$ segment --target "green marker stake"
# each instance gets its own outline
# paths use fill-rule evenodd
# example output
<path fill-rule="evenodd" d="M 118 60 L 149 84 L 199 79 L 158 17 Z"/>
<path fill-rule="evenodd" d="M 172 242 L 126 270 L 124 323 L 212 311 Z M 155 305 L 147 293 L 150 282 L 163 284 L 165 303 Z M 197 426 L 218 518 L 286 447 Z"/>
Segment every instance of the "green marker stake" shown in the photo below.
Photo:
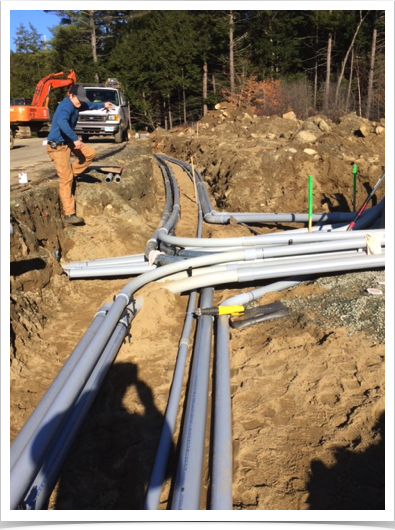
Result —
<path fill-rule="evenodd" d="M 357 181 L 357 166 L 355 163 L 353 166 L 353 207 L 355 213 L 356 211 L 356 199 Z"/>
<path fill-rule="evenodd" d="M 312 232 L 312 222 L 313 202 L 313 177 L 309 175 L 308 180 L 308 232 Z"/>

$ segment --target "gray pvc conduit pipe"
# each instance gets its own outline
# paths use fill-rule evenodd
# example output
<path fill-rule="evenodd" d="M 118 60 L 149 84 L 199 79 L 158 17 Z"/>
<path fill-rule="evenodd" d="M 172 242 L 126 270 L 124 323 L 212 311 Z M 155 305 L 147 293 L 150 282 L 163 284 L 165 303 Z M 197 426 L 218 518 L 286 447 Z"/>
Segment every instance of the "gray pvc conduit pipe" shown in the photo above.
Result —
<path fill-rule="evenodd" d="M 322 273 L 359 270 L 363 269 L 380 268 L 385 265 L 385 254 L 366 256 L 356 253 L 354 257 L 340 258 L 337 260 L 325 259 L 318 261 L 295 263 L 278 264 L 259 268 L 249 268 L 232 270 L 192 277 L 182 280 L 171 282 L 162 286 L 163 288 L 168 290 L 173 293 L 180 293 L 194 289 L 203 288 L 208 285 L 212 286 L 227 283 L 247 282 L 293 275 L 308 275 Z"/>
<path fill-rule="evenodd" d="M 10 466 L 11 470 L 20 456 L 23 450 L 36 432 L 44 416 L 52 404 L 59 391 L 70 376 L 85 350 L 101 325 L 106 313 L 110 307 L 110 304 L 105 304 L 97 313 L 92 322 L 69 357 L 48 389 L 30 416 L 21 429 L 11 445 L 10 454 Z"/>
<path fill-rule="evenodd" d="M 197 291 L 192 291 L 190 295 L 187 307 L 187 313 L 179 346 L 174 374 L 167 407 L 164 419 L 164 427 L 162 431 L 145 499 L 143 509 L 148 510 L 154 510 L 158 509 L 162 489 L 172 442 L 177 416 L 182 388 L 190 337 L 194 319 L 193 313 L 195 308 Z"/>
<path fill-rule="evenodd" d="M 172 510 L 198 510 L 200 501 L 202 470 L 203 472 L 203 462 L 209 379 L 210 369 L 210 359 L 213 317 L 209 316 L 199 317 L 191 374 L 191 383 L 189 388 L 185 415 L 181 438 L 180 454 L 176 473 L 172 503 Z M 208 288 L 201 293 L 200 307 L 207 307 L 212 306 L 214 289 Z"/>
<path fill-rule="evenodd" d="M 356 237 L 352 239 L 346 239 L 326 242 L 317 242 L 313 244 L 309 243 L 304 243 L 293 245 L 283 245 L 274 247 L 262 248 L 262 259 L 301 255 L 318 254 L 346 250 L 361 249 L 365 249 L 368 243 L 364 237 Z M 385 242 L 384 234 L 380 234 L 377 241 L 384 246 Z M 223 256 L 226 257 L 226 252 Z"/>
<path fill-rule="evenodd" d="M 160 229 L 156 231 L 152 238 L 148 241 L 146 251 L 147 258 L 150 250 L 156 250 L 158 247 L 157 235 L 160 231 L 164 231 L 169 234 L 175 227 L 180 217 L 179 193 L 176 180 L 173 173 L 170 168 L 164 165 L 164 169 L 168 171 L 167 172 L 169 179 L 172 192 L 172 210 L 170 215 L 168 219 Z"/>
<path fill-rule="evenodd" d="M 59 389 L 59 383 L 57 379 L 53 392 L 55 396 L 50 405 L 41 418 L 40 424 L 46 424 L 48 428 L 39 443 L 34 443 L 34 450 L 31 437 L 19 455 L 11 471 L 11 485 L 10 489 L 11 509 L 15 509 L 32 481 L 35 477 L 38 469 L 43 464 L 48 446 L 60 427 L 65 413 L 73 407 L 91 374 L 115 328 L 123 314 L 123 311 L 129 303 L 124 305 L 116 320 L 111 326 L 110 331 L 97 349 L 89 346 L 96 341 L 103 326 L 99 327 L 88 345 L 83 350 L 79 343 L 77 348 L 82 354 L 75 364 L 73 371 L 77 376 L 67 378 Z M 116 299 L 103 320 L 102 325 L 106 322 L 118 299 Z"/>
<path fill-rule="evenodd" d="M 188 302 L 186 315 L 181 338 L 179 345 L 175 369 L 167 406 L 164 418 L 163 426 L 153 467 L 148 487 L 144 504 L 144 509 L 152 510 L 157 509 L 160 501 L 160 496 L 163 485 L 175 427 L 181 394 L 186 363 L 186 358 L 189 346 L 190 337 L 194 320 L 194 310 L 196 303 L 197 291 L 191 291 Z M 198 212 L 197 232 L 196 237 L 201 237 L 202 227 L 202 211 L 200 205 L 199 199 L 197 196 Z"/>
<path fill-rule="evenodd" d="M 217 239 L 205 238 L 198 239 L 172 236 L 167 235 L 160 230 L 158 236 L 161 240 L 176 246 L 187 247 L 197 247 L 204 246 L 217 248 L 226 246 L 227 247 L 238 246 L 236 247 L 263 246 L 267 243 L 272 244 L 294 244 L 341 239 L 347 239 L 351 233 L 355 237 L 355 232 L 351 231 L 333 232 L 323 232 L 319 231 L 308 233 L 301 233 L 293 234 L 289 232 L 278 234 L 268 234 L 256 236 L 245 236 L 237 238 L 221 238 Z M 373 231 L 372 235 L 378 235 L 377 231 Z"/>
<path fill-rule="evenodd" d="M 152 237 L 147 243 L 145 251 L 145 255 L 147 258 L 151 251 L 157 250 L 158 246 L 157 237 L 158 230 L 164 226 L 169 219 L 172 206 L 173 202 L 173 198 L 172 185 L 169 178 L 169 172 L 167 167 L 162 161 L 158 160 L 164 182 L 165 188 L 165 197 L 166 197 L 164 209 L 159 225 Z"/>
<path fill-rule="evenodd" d="M 366 241 L 364 237 L 360 237 L 358 233 L 354 232 L 353 237 L 341 235 L 339 240 L 331 240 L 327 242 L 303 243 L 292 245 L 282 245 L 263 248 L 264 247 L 257 247 L 229 252 L 207 254 L 203 257 L 217 256 L 216 263 L 226 263 L 229 261 L 239 261 L 265 259 L 282 256 L 300 255 L 312 253 L 328 252 L 338 250 L 342 250 L 362 248 L 366 248 Z M 127 265 L 119 264 L 111 266 L 99 267 L 90 267 L 70 269 L 66 271 L 71 279 L 77 278 L 115 276 L 141 274 L 156 268 L 145 262 L 144 263 Z M 378 231 L 377 238 L 380 242 L 384 243 L 383 231 Z M 174 263 L 186 261 L 186 259 L 174 257 Z M 238 253 L 239 258 L 234 260 L 234 252 Z M 253 253 L 249 255 L 244 254 L 249 251 Z M 344 234 L 350 234 L 353 232 L 344 232 Z"/>
<path fill-rule="evenodd" d="M 244 305 L 252 301 L 256 300 L 260 298 L 264 295 L 270 292 L 275 292 L 291 288 L 297 285 L 303 281 L 309 280 L 314 276 L 308 275 L 304 276 L 296 277 L 283 280 L 279 281 L 266 285 L 245 293 L 241 293 L 229 298 L 219 305 Z"/>
<path fill-rule="evenodd" d="M 299 214 L 293 213 L 289 214 L 253 213 L 227 212 L 217 213 L 210 204 L 209 208 L 206 207 L 209 194 L 203 193 L 200 198 L 203 210 L 204 220 L 209 223 L 224 224 L 228 223 L 231 216 L 238 221 L 247 223 L 288 222 L 294 222 L 298 223 L 303 222 L 307 223 L 309 219 L 308 214 Z M 331 213 L 312 214 L 312 222 L 319 222 L 328 221 L 335 222 L 350 222 L 355 218 L 355 213 L 351 212 L 335 212 Z M 173 158 L 162 155 L 156 155 L 156 158 L 169 161 L 189 170 L 188 171 L 190 175 L 192 171 L 191 165 Z M 199 192 L 202 188 L 203 180 L 199 172 L 195 168 L 195 175 L 200 184 L 198 188 Z"/>
<path fill-rule="evenodd" d="M 114 182 L 118 184 L 121 182 L 121 178 L 120 175 L 115 175 L 113 179 Z"/>
<path fill-rule="evenodd" d="M 45 457 L 45 461 L 38 472 L 23 501 L 24 508 L 28 510 L 41 510 L 52 490 L 57 480 L 61 467 L 82 424 L 117 354 L 122 343 L 129 332 L 131 322 L 136 314 L 140 309 L 142 304 L 142 299 L 140 298 L 131 312 L 127 312 L 117 325 L 107 345 L 73 408 L 69 411 L 63 421 L 60 432 L 54 439 Z"/>
<path fill-rule="evenodd" d="M 183 169 L 187 174 L 193 183 L 194 182 L 196 185 L 196 189 L 199 199 L 199 203 L 202 207 L 202 211 L 203 217 L 207 212 L 211 212 L 213 209 L 211 205 L 210 199 L 204 184 L 204 182 L 199 172 L 195 168 L 195 175 L 192 174 L 192 167 L 186 163 L 180 161 L 175 159 L 171 159 L 163 155 L 154 155 L 165 164 L 165 160 L 173 161 Z M 168 164 L 166 164 L 169 168 Z"/>
<path fill-rule="evenodd" d="M 93 267 L 65 269 L 66 274 L 68 275 L 70 279 L 81 278 L 92 278 L 118 276 L 130 276 L 143 274 L 149 271 L 155 270 L 157 267 L 154 265 L 150 265 L 146 262 L 140 264 L 112 265 L 97 267 Z"/>
<path fill-rule="evenodd" d="M 224 222 L 224 219 L 222 218 L 218 221 L 214 219 L 210 219 L 209 215 L 210 216 L 223 215 L 223 213 L 217 214 L 213 208 L 205 186 L 204 181 L 198 170 L 195 169 L 195 177 L 198 181 L 200 185 L 198 189 L 205 197 L 205 201 L 202 201 L 204 205 L 209 204 L 204 210 L 205 215 L 206 214 L 205 218 L 208 222 Z M 186 163 L 176 159 L 162 155 L 161 154 L 161 159 L 169 161 L 179 165 L 186 171 L 188 175 L 192 178 L 192 170 L 191 166 Z M 226 214 L 234 217 L 239 215 L 239 212 L 223 212 Z M 365 210 L 363 214 L 367 213 Z"/>
<path fill-rule="evenodd" d="M 329 241 L 329 245 L 320 247 L 320 242 L 313 245 L 307 245 L 311 247 L 304 252 L 298 252 L 298 248 L 305 245 L 297 245 L 288 247 L 282 246 L 275 247 L 273 252 L 265 252 L 269 248 L 261 249 L 263 252 L 263 258 L 259 258 L 244 264 L 239 261 L 229 263 L 225 260 L 221 263 L 209 267 L 194 269 L 193 275 L 204 274 L 237 268 L 252 266 L 260 266 L 264 263 L 272 263 L 281 260 L 292 259 L 301 261 L 328 257 L 328 259 L 364 251 L 368 244 L 364 238 L 359 240 L 346 240 L 333 243 Z M 170 281 L 187 277 L 192 273 L 180 272 L 160 279 L 159 282 Z M 377 240 L 381 247 L 385 247 L 385 240 Z"/>
<path fill-rule="evenodd" d="M 139 278 L 128 283 L 115 299 L 114 303 L 104 320 L 103 325 L 86 349 L 90 353 L 94 352 L 98 350 L 102 351 L 123 310 L 130 301 L 130 299 L 135 291 L 147 283 L 158 278 L 163 274 L 164 275 L 171 271 L 172 272 L 182 270 L 186 266 L 193 266 L 203 258 L 199 258 L 197 259 L 188 260 L 180 264 L 173 264 L 163 268 L 158 276 L 156 271 L 152 271 L 148 273 L 144 274 L 144 278 L 141 282 Z M 162 270 L 166 268 L 166 272 Z"/>
<path fill-rule="evenodd" d="M 72 268 L 94 267 L 98 266 L 111 265 L 119 263 L 130 263 L 145 262 L 145 258 L 144 254 L 138 254 L 136 255 L 130 255 L 111 258 L 105 258 L 88 261 L 74 262 L 61 265 L 66 271 Z M 233 250 L 237 250 L 241 246 L 228 246 L 216 248 L 210 247 L 204 247 L 199 250 L 193 250 L 194 247 L 182 248 L 176 252 L 173 246 L 169 247 L 165 244 L 163 250 L 166 252 L 172 252 L 181 257 L 191 258 L 201 256 L 211 252 L 223 252 Z M 372 208 L 363 212 L 363 216 L 358 220 L 353 230 L 354 234 L 359 230 L 373 228 L 370 224 L 380 220 L 379 213 L 381 214 L 385 204 L 384 199 L 379 204 Z M 307 234 L 307 229 L 293 229 L 292 231 L 271 233 L 265 234 L 259 237 L 265 236 L 265 245 L 275 245 L 280 243 L 273 241 L 271 244 L 270 240 L 271 236 L 275 236 L 278 240 L 278 236 L 287 237 L 292 242 L 291 234 L 298 234 L 302 233 Z M 333 233 L 321 230 L 324 228 L 316 226 L 312 228 L 314 232 L 319 231 L 323 233 Z M 373 229 L 381 229 L 385 234 L 385 230 L 382 227 L 378 226 Z M 345 231 L 348 225 L 342 225 Z M 263 244 L 257 241 L 256 246 Z M 314 238 L 308 238 L 311 240 Z"/>
<path fill-rule="evenodd" d="M 107 183 L 111 183 L 114 178 L 114 175 L 112 173 L 108 173 L 105 178 L 105 182 Z"/>
<path fill-rule="evenodd" d="M 43 461 L 47 445 L 59 427 L 60 421 L 55 419 L 50 423 L 51 419 L 61 417 L 63 411 L 68 409 L 76 401 L 84 383 L 88 378 L 105 347 L 126 306 L 132 301 L 126 293 L 120 292 L 116 298 L 101 327 L 97 331 L 85 348 L 78 344 L 77 346 L 84 354 L 75 365 L 80 375 L 74 381 L 70 377 L 58 391 L 49 410 L 45 412 L 41 421 L 51 425 L 50 433 L 49 431 L 43 444 L 38 448 L 33 459 L 31 453 L 29 443 L 22 449 L 11 471 L 11 509 L 15 509 L 18 503 L 34 477 L 36 468 Z"/>
<path fill-rule="evenodd" d="M 320 254 L 280 257 L 282 258 L 271 258 L 264 260 L 260 259 L 246 262 L 234 262 L 222 264 L 217 264 L 210 267 L 204 267 L 193 270 L 192 274 L 185 272 L 180 272 L 157 280 L 157 283 L 162 284 L 178 281 L 185 280 L 191 277 L 204 276 L 210 275 L 210 274 L 249 268 L 259 269 L 276 266 L 277 263 L 282 264 L 290 263 L 294 264 L 299 263 L 310 263 L 324 260 L 338 260 L 339 258 L 350 257 L 360 255 L 365 251 L 361 250 L 351 250 L 349 251 L 335 252 Z"/>
<path fill-rule="evenodd" d="M 216 318 L 216 329 L 217 333 L 216 337 L 215 366 L 214 399 L 214 422 L 212 468 L 211 495 L 211 504 L 210 508 L 213 510 L 232 510 L 232 431 L 231 408 L 230 375 L 229 346 L 228 335 L 229 337 L 228 325 L 229 317 L 225 315 Z"/>
<path fill-rule="evenodd" d="M 110 258 L 98 259 L 86 261 L 71 262 L 62 264 L 63 269 L 80 268 L 101 266 L 105 266 L 120 263 L 141 263 L 145 262 L 145 258 L 144 254 L 139 254 L 135 255 L 129 255 L 121 256 Z"/>
<path fill-rule="evenodd" d="M 214 392 L 214 424 L 213 447 L 213 464 L 211 486 L 211 510 L 232 510 L 232 429 L 231 406 L 230 367 L 229 342 L 229 316 L 224 315 L 216 318 L 217 328 L 217 337 L 215 358 L 216 366 Z M 292 279 L 273 283 L 249 292 L 236 295 L 222 302 L 220 306 L 244 304 L 261 297 L 266 293 L 277 291 L 293 287 L 309 277 L 301 277 L 297 280 Z"/>

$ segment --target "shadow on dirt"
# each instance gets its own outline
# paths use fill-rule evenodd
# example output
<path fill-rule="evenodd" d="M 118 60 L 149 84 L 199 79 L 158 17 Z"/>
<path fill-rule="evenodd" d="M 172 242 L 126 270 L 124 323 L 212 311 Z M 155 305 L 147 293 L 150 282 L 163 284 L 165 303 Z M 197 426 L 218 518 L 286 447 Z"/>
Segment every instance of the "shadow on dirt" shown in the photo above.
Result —
<path fill-rule="evenodd" d="M 385 416 L 383 412 L 372 430 L 372 434 L 376 436 L 377 443 L 371 445 L 363 452 L 346 448 L 338 448 L 334 454 L 337 462 L 333 467 L 328 467 L 318 460 L 313 460 L 311 464 L 310 479 L 307 485 L 309 496 L 307 502 L 310 510 L 385 510 Z M 354 439 L 354 449 L 360 441 Z"/>
<path fill-rule="evenodd" d="M 90 409 L 63 465 L 57 487 L 56 499 L 45 504 L 42 509 L 67 510 L 131 510 L 142 509 L 147 486 L 150 476 L 163 423 L 163 415 L 159 412 L 154 403 L 152 390 L 138 377 L 138 367 L 133 363 L 116 363 L 111 368 L 97 396 Z M 57 422 L 56 417 L 54 421 L 45 425 L 37 435 L 32 450 L 32 459 L 37 459 L 41 444 L 53 427 L 52 423 Z M 48 472 L 53 464 L 47 453 L 43 471 Z M 34 510 L 37 487 L 30 496 L 29 504 Z M 131 414 L 124 405 L 125 401 L 131 409 L 131 399 L 137 412 Z M 64 414 L 64 422 L 75 411 L 76 407 Z M 58 431 L 57 436 L 59 442 L 60 436 Z M 170 455 L 174 454 L 173 446 Z"/>

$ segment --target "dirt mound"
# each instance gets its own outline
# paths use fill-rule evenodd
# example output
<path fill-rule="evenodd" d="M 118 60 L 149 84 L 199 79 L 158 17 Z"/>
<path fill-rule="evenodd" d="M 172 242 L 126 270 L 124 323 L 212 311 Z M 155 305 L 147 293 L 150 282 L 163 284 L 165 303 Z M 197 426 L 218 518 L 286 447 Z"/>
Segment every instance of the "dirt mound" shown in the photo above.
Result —
<path fill-rule="evenodd" d="M 77 182 L 77 214 L 86 217 L 85 227 L 64 227 L 61 220 L 56 182 L 42 182 L 33 190 L 13 194 L 11 201 L 11 435 L 12 441 L 103 304 L 111 300 L 131 278 L 69 280 L 61 267 L 67 262 L 141 253 L 159 224 L 165 200 L 162 175 L 151 153 L 161 152 L 189 163 L 191 158 L 203 177 L 216 210 L 262 212 L 307 212 L 307 176 L 314 177 L 314 212 L 353 210 L 353 165 L 357 163 L 357 207 L 361 204 L 385 168 L 385 123 L 374 123 L 348 114 L 338 124 L 318 115 L 301 122 L 291 115 L 268 117 L 255 115 L 252 109 L 221 104 L 193 127 L 154 132 L 148 138 L 132 139 L 125 148 L 105 162 L 124 166 L 121 184 L 105 184 L 103 175 L 92 169 Z M 385 279 L 383 270 L 319 278 L 277 293 L 266 294 L 260 305 L 281 299 L 289 311 L 288 316 L 230 332 L 233 433 L 233 509 L 248 510 L 287 510 L 384 509 Z M 132 325 L 130 339 L 124 343 L 67 458 L 47 508 L 57 510 L 141 510 L 162 426 L 185 315 L 187 296 L 170 295 L 159 283 L 142 288 L 143 306 Z M 194 238 L 197 204 L 193 186 L 178 166 L 172 166 L 180 188 L 181 217 L 176 234 Z M 232 237 L 296 226 L 243 226 L 232 223 L 224 226 L 204 225 L 203 237 Z M 180 407 L 168 471 L 159 509 L 168 510 L 182 411 Z M 200 509 L 206 509 L 210 483 L 208 437 Z M 215 304 L 251 287 L 223 286 L 215 290 Z M 383 294 L 375 296 L 366 291 L 370 287 L 379 288 Z M 384 196 L 384 186 L 375 195 L 373 205 Z M 190 355 L 185 375 L 187 383 Z"/>

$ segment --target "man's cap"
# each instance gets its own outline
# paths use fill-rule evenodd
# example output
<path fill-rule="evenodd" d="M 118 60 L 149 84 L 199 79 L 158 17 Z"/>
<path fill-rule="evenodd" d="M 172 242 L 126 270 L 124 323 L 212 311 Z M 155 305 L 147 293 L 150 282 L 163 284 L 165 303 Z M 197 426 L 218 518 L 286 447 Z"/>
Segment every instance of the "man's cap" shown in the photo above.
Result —
<path fill-rule="evenodd" d="M 69 91 L 69 94 L 74 95 L 77 97 L 80 102 L 89 102 L 85 89 L 82 85 L 78 84 L 73 84 L 75 85 L 72 85 Z"/>

